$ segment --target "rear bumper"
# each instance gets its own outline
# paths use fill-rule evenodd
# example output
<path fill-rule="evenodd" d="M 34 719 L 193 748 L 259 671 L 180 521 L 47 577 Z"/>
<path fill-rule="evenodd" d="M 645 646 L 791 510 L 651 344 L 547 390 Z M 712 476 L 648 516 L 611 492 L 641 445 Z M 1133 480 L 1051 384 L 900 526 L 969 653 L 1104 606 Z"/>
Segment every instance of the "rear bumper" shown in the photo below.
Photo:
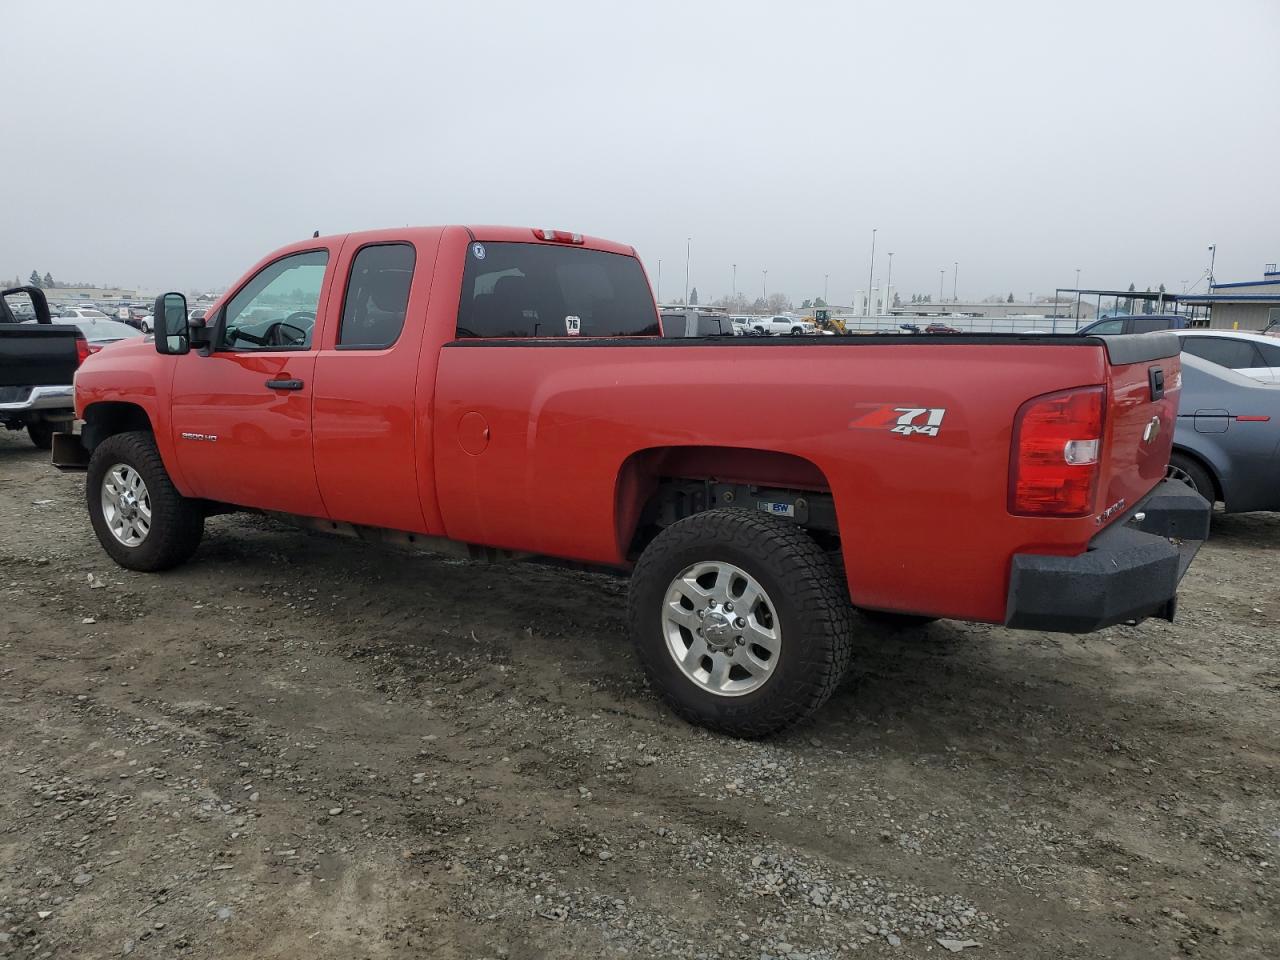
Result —
<path fill-rule="evenodd" d="M 45 386 L 0 388 L 0 416 L 17 416 L 38 411 L 74 411 L 74 387 L 68 386 Z"/>
<path fill-rule="evenodd" d="M 1086 552 L 1074 557 L 1017 554 L 1013 557 L 1005 624 L 1010 627 L 1058 632 L 1086 633 L 1119 623 L 1135 622 L 1151 617 L 1173 621 L 1178 585 L 1208 533 L 1211 507 L 1203 498 L 1178 481 L 1165 480 L 1131 511 L 1127 522 L 1117 522 L 1094 538 Z"/>

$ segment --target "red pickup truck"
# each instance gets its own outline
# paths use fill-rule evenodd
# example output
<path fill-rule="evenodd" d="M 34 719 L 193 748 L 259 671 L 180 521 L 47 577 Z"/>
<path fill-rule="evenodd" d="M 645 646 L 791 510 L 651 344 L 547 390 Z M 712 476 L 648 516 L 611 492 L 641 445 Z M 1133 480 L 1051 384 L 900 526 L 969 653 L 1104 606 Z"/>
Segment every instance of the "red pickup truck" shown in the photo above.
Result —
<path fill-rule="evenodd" d="M 179 293 L 157 300 L 155 343 L 123 343 L 86 360 L 75 381 L 79 437 L 59 436 L 58 450 L 88 457 L 88 509 L 97 537 L 114 560 L 134 570 L 162 570 L 191 557 L 210 513 L 252 508 L 330 531 L 491 557 L 535 554 L 632 571 L 628 621 L 639 656 L 656 688 L 683 717 L 735 735 L 763 736 L 813 712 L 830 695 L 849 663 L 856 608 L 874 615 L 969 619 L 1044 630 L 1085 631 L 1151 616 L 1172 619 L 1177 585 L 1207 529 L 1208 505 L 1182 485 L 1165 480 L 1180 384 L 1177 340 L 1165 335 L 1101 338 L 984 335 L 665 339 L 648 281 L 632 247 L 560 231 L 454 226 L 379 231 L 305 240 L 268 255 L 235 284 L 204 318 L 190 321 Z"/>

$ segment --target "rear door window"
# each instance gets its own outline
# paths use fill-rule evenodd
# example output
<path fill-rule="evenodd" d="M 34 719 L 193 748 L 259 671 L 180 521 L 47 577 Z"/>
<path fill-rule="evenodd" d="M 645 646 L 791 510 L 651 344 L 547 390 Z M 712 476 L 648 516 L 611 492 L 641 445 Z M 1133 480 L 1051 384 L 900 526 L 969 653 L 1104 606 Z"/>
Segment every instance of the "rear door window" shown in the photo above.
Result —
<path fill-rule="evenodd" d="M 353 259 L 344 300 L 342 319 L 337 344 L 340 349 L 376 349 L 389 347 L 397 341 L 404 324 L 415 262 L 415 250 L 409 243 L 368 245 L 359 251 Z"/>
<path fill-rule="evenodd" d="M 1221 337 L 1185 337 L 1183 341 L 1183 350 L 1208 361 L 1232 369 L 1245 369 L 1265 366 L 1260 357 L 1254 344 L 1250 341 Z"/>
<path fill-rule="evenodd" d="M 510 242 L 472 243 L 468 249 L 457 326 L 458 338 L 529 338 L 658 336 L 658 317 L 651 291 L 638 261 L 634 257 L 560 245 Z"/>

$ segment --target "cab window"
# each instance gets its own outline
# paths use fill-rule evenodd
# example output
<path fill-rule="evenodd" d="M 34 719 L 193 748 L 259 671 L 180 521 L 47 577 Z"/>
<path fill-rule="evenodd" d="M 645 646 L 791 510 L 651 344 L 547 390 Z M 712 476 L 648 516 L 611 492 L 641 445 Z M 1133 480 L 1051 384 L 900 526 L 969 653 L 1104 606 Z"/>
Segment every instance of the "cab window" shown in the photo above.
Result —
<path fill-rule="evenodd" d="M 220 349 L 235 351 L 306 349 L 311 347 L 319 300 L 328 259 L 328 251 L 318 250 L 290 255 L 267 265 L 236 294 L 226 307 L 226 321 Z"/>
<path fill-rule="evenodd" d="M 399 243 L 367 246 L 358 251 L 353 260 L 345 294 L 341 325 L 337 345 L 341 349 L 377 349 L 389 347 L 398 339 L 404 324 L 415 262 L 414 248 L 410 244 Z"/>
<path fill-rule="evenodd" d="M 457 323 L 458 338 L 538 338 L 659 336 L 658 317 L 653 296 L 638 260 L 633 257 L 571 246 L 513 242 L 472 243 L 468 251 Z"/>

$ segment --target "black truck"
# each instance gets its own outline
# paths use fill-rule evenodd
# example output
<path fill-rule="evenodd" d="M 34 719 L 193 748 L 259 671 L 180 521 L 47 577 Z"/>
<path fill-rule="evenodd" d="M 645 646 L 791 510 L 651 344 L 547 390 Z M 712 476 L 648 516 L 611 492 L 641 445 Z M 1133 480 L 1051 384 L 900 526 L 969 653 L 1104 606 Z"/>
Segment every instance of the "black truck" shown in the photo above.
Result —
<path fill-rule="evenodd" d="M 40 448 L 49 449 L 54 432 L 70 430 L 74 415 L 73 378 L 80 363 L 88 354 L 88 342 L 74 325 L 53 324 L 47 301 L 42 291 L 35 287 L 18 287 L 0 291 L 0 424 L 11 430 L 26 429 L 33 443 Z M 24 296 L 29 299 L 34 321 L 20 320 L 18 301 Z"/>

